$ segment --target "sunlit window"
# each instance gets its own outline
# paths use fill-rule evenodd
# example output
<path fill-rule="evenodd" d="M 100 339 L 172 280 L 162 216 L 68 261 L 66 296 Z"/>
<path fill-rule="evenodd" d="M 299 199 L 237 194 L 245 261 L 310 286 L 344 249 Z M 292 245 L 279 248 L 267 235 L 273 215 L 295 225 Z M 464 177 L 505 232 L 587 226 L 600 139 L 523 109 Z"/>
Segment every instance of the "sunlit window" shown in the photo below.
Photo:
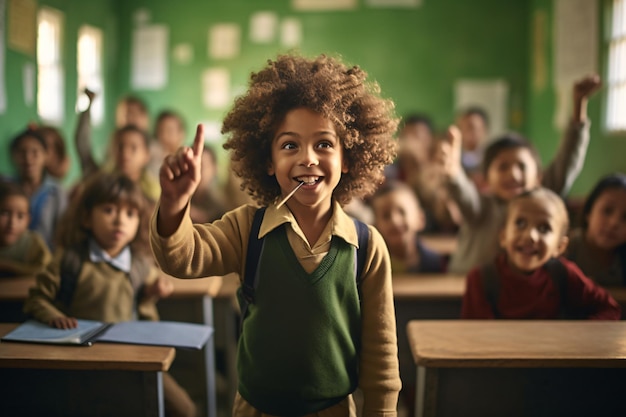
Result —
<path fill-rule="evenodd" d="M 88 98 L 84 93 L 85 87 L 97 94 L 91 108 L 92 124 L 97 125 L 102 123 L 104 119 L 104 88 L 102 58 L 102 30 L 88 25 L 83 25 L 79 30 L 78 34 L 77 57 L 78 90 L 77 103 L 77 110 L 82 111 L 86 109 L 88 104 Z"/>
<path fill-rule="evenodd" d="M 38 113 L 42 120 L 55 124 L 61 123 L 64 117 L 63 106 L 64 101 L 63 88 L 64 72 L 62 64 L 61 48 L 63 15 L 60 11 L 42 6 L 38 13 L 37 59 L 38 71 L 38 84 L 37 103 Z"/>
<path fill-rule="evenodd" d="M 626 131 L 626 0 L 613 0 L 610 27 L 607 85 L 608 92 L 607 97 L 607 103 L 606 126 L 609 131 Z"/>

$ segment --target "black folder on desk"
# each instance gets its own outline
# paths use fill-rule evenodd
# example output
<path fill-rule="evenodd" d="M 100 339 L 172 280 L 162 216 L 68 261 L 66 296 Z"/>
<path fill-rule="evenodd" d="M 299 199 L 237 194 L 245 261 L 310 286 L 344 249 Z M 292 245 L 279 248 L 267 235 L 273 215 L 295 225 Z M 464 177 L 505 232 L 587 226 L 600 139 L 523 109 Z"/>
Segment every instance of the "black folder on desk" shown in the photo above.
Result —
<path fill-rule="evenodd" d="M 74 329 L 58 329 L 34 320 L 28 320 L 3 337 L 2 341 L 75 345 L 89 346 L 95 342 L 105 342 L 163 346 L 194 349 L 201 349 L 211 337 L 213 330 L 211 326 L 190 323 L 161 321 L 127 321 L 113 324 L 88 320 L 78 320 L 78 327 Z"/>

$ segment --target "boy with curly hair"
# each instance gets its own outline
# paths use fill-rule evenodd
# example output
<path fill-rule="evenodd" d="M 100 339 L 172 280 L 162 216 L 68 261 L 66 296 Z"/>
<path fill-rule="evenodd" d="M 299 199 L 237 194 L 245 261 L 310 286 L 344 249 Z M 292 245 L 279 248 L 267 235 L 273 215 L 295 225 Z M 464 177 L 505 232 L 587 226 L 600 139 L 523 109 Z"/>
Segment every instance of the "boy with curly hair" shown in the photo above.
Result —
<path fill-rule="evenodd" d="M 349 67 L 337 60 L 323 55 L 313 59 L 285 54 L 268 63 L 264 69 L 251 75 L 249 91 L 237 99 L 223 123 L 222 132 L 231 135 L 223 147 L 230 150 L 234 166 L 243 186 L 265 210 L 257 238 L 265 240 L 258 261 L 255 297 L 247 309 L 238 348 L 239 387 L 233 410 L 233 416 L 301 416 L 323 412 L 329 415 L 355 416 L 355 408 L 351 393 L 359 386 L 364 396 L 363 416 L 395 416 L 400 385 L 389 253 L 380 234 L 370 226 L 365 262 L 358 283 L 355 277 L 355 250 L 359 240 L 354 221 L 341 209 L 350 199 L 372 193 L 382 180 L 384 166 L 393 160 L 395 148 L 392 137 L 397 125 L 391 101 L 380 98 L 377 84 L 366 83 L 366 73 L 357 66 Z M 257 208 L 247 204 L 229 212 L 212 224 L 192 224 L 189 215 L 189 201 L 200 180 L 200 165 L 204 133 L 200 125 L 192 148 L 183 148 L 165 159 L 160 171 L 161 197 L 151 223 L 151 245 L 158 263 L 165 272 L 178 277 L 191 278 L 237 272 L 244 277 L 248 240 Z M 296 189 L 284 205 L 279 204 Z"/>

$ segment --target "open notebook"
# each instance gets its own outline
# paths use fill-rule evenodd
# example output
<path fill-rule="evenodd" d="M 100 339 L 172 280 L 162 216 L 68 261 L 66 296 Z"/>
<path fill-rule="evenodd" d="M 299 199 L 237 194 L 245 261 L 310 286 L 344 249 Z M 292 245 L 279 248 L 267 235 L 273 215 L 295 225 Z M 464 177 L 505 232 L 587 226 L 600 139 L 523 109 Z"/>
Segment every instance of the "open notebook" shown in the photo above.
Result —
<path fill-rule="evenodd" d="M 3 341 L 75 345 L 89 346 L 95 342 L 106 342 L 166 346 L 182 348 L 201 349 L 211 337 L 213 330 L 210 326 L 189 323 L 161 321 L 130 321 L 113 324 L 87 320 L 78 320 L 78 327 L 74 329 L 57 329 L 34 320 L 28 320 L 3 337 Z"/>

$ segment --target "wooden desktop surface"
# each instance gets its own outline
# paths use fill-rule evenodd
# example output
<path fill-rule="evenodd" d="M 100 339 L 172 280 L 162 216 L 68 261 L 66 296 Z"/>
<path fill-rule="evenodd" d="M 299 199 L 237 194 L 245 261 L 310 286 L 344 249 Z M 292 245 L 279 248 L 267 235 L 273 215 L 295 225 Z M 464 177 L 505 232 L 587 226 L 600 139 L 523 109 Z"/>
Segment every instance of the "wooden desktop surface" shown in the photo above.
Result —
<path fill-rule="evenodd" d="M 445 321 L 411 321 L 407 328 L 409 343 L 417 366 L 432 367 L 500 367 L 541 367 L 562 368 L 567 367 L 626 368 L 626 322 L 617 321 L 522 321 L 486 320 L 480 321 L 458 320 Z"/>
<path fill-rule="evenodd" d="M 455 235 L 445 235 L 437 234 L 427 235 L 420 235 L 421 242 L 428 248 L 438 253 L 445 255 L 449 255 L 455 252 L 457 248 L 458 241 L 458 237 Z"/>
<path fill-rule="evenodd" d="M 186 297 L 198 295 L 202 296 L 207 295 L 213 298 L 218 294 L 222 285 L 223 277 L 219 276 L 210 277 L 193 279 L 182 279 L 170 277 L 170 279 L 174 286 L 174 290 L 170 296 L 175 298 L 180 297 Z"/>
<path fill-rule="evenodd" d="M 118 370 L 141 371 L 167 371 L 175 357 L 175 349 L 168 347 L 120 344 L 97 342 L 91 347 L 28 343 L 0 342 L 0 368 L 28 368 L 78 370 Z M 0 328 L 0 338 L 4 335 L 19 325 L 12 323 L 1 323 Z"/>
<path fill-rule="evenodd" d="M 435 274 L 403 274 L 401 275 L 394 275 L 392 279 L 393 291 L 395 299 L 461 299 L 465 290 L 465 277 L 461 275 Z"/>

